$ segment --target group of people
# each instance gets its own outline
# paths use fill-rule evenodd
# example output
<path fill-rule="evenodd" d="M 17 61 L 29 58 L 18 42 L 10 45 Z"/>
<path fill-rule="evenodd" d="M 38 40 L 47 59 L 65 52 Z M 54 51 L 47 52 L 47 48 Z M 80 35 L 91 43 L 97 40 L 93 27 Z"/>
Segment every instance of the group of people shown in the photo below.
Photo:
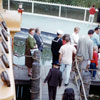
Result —
<path fill-rule="evenodd" d="M 28 76 L 31 77 L 32 75 L 32 69 L 31 71 L 33 61 L 32 56 L 31 58 L 33 51 L 34 53 L 34 49 L 38 49 L 41 53 L 43 50 L 43 40 L 40 35 L 41 32 L 40 31 L 38 28 L 34 29 L 35 28 L 30 28 L 29 31 L 28 38 L 26 40 L 26 48 L 25 53 L 26 57 L 25 60 L 25 64 L 28 68 Z"/>
<path fill-rule="evenodd" d="M 57 86 L 61 87 L 62 80 L 64 81 L 64 85 L 67 86 L 69 83 L 70 75 L 71 70 L 72 72 L 72 64 L 75 58 L 73 56 L 82 57 L 82 59 L 83 60 L 79 61 L 79 68 L 82 76 L 82 72 L 83 74 L 85 70 L 90 69 L 97 69 L 98 67 L 98 51 L 100 51 L 100 32 L 100 28 L 98 27 L 97 27 L 93 30 L 94 29 L 89 30 L 87 35 L 80 37 L 79 38 L 79 34 L 80 28 L 75 26 L 74 31 L 71 35 L 67 34 L 64 34 L 63 31 L 59 30 L 57 32 L 57 36 L 53 39 L 51 44 L 52 60 L 52 67 L 49 72 L 44 81 L 45 84 L 47 82 L 48 84 L 49 100 L 55 100 L 56 98 L 56 96 Z M 32 69 L 32 64 L 33 60 L 32 57 L 28 57 L 32 55 L 32 49 L 34 52 L 34 49 L 38 48 L 42 53 L 43 49 L 43 41 L 40 35 L 40 31 L 37 27 L 37 29 L 30 28 L 29 31 L 28 37 L 26 40 L 26 47 L 25 54 L 27 55 L 25 61 L 26 59 L 25 63 L 28 68 L 28 75 L 29 77 L 32 76 L 31 67 Z M 73 94 L 73 99 L 63 99 L 66 98 L 70 98 L 69 94 L 66 92 L 68 88 L 66 88 L 62 98 L 62 100 L 75 100 L 74 92 L 70 94 Z M 92 78 L 95 79 L 96 74 L 96 70 L 90 71 L 92 70 L 88 71 L 92 74 Z M 71 88 L 72 90 L 70 91 L 75 91 Z"/>
<path fill-rule="evenodd" d="M 82 76 L 84 72 L 85 71 L 91 69 L 97 69 L 98 67 L 98 49 L 100 49 L 100 38 L 99 40 L 100 28 L 98 27 L 97 27 L 94 29 L 90 29 L 88 32 L 88 34 L 80 37 L 79 36 L 78 32 L 79 34 L 80 28 L 75 26 L 73 34 L 69 35 L 70 34 L 65 34 L 60 30 L 57 31 L 57 37 L 55 37 L 52 41 L 51 45 L 52 57 L 52 67 L 49 72 L 47 76 L 44 81 L 44 83 L 48 82 L 49 99 L 50 100 L 55 100 L 56 96 L 56 92 L 57 86 L 61 87 L 62 80 L 64 81 L 64 85 L 67 86 L 69 84 L 70 74 L 70 73 L 72 69 L 72 65 L 74 58 L 75 60 L 74 56 L 81 57 L 82 59 L 83 60 L 79 61 L 79 66 L 78 66 L 80 70 Z M 92 79 L 95 79 L 96 74 L 96 70 L 90 71 L 92 70 L 88 71 L 91 73 Z M 67 100 L 75 100 L 73 99 L 66 99 Z M 62 99 L 62 100 L 66 100 L 64 99 Z M 88 97 L 88 92 L 87 95 Z"/>
<path fill-rule="evenodd" d="M 32 69 L 31 71 L 33 60 L 31 56 L 34 54 L 32 54 L 34 50 L 34 49 L 38 49 L 41 53 L 43 50 L 43 41 L 40 35 L 40 30 L 38 28 L 34 29 L 35 28 L 30 28 L 28 32 L 29 33 L 27 38 L 26 41 L 26 45 L 25 56 L 26 54 L 25 60 L 25 64 L 28 68 L 28 76 L 31 77 L 32 75 Z M 62 73 L 59 69 L 60 64 L 58 63 L 59 53 L 59 51 L 57 55 L 56 56 L 56 51 L 53 56 L 54 57 L 52 65 L 53 66 L 52 70 L 51 68 L 47 76 L 44 81 L 44 83 L 48 82 L 49 98 L 49 100 L 55 100 L 56 98 L 56 94 L 57 86 L 59 85 L 60 88 L 62 81 Z M 62 99 L 63 100 L 75 100 L 75 94 L 73 89 L 71 88 L 67 88 L 67 90 L 66 88 L 63 94 Z M 57 46 L 56 44 L 57 49 L 61 49 L 59 47 L 63 46 L 62 45 L 62 35 L 60 34 L 64 34 L 60 32 L 63 32 L 59 30 L 57 33 L 58 38 L 57 36 L 53 41 L 56 43 L 57 41 Z M 63 42 L 63 44 L 66 44 L 66 35 L 65 38 Z M 58 43 L 59 41 L 59 45 Z M 55 45 L 54 46 L 55 48 Z"/>

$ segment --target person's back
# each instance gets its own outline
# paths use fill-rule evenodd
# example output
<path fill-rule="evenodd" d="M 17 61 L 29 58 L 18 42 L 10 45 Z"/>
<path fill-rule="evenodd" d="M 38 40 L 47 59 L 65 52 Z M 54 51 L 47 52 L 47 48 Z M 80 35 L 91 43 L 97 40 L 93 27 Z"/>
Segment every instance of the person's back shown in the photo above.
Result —
<path fill-rule="evenodd" d="M 47 81 L 48 85 L 49 99 L 50 100 L 55 100 L 56 98 L 56 94 L 57 86 L 61 87 L 59 86 L 61 86 L 62 78 L 62 73 L 60 71 L 58 66 L 61 66 L 57 63 L 59 62 L 54 62 L 53 68 L 51 69 L 50 70 L 47 76 L 44 81 L 45 84 Z"/>
<path fill-rule="evenodd" d="M 58 53 L 59 50 L 62 45 L 62 39 L 57 37 L 53 39 L 52 42 L 51 49 L 53 53 Z"/>
<path fill-rule="evenodd" d="M 96 11 L 94 7 L 92 7 L 91 9 L 90 7 L 89 13 L 93 15 L 97 12 Z"/>
<path fill-rule="evenodd" d="M 61 84 L 62 76 L 61 78 L 62 74 L 61 71 L 57 68 L 51 68 L 48 75 L 44 81 L 44 84 L 47 80 L 48 85 L 51 86 L 61 86 Z"/>
<path fill-rule="evenodd" d="M 52 59 L 52 63 L 55 63 L 53 62 L 58 61 L 59 57 L 59 50 L 62 45 L 62 35 L 63 33 L 60 29 L 57 33 L 57 37 L 55 37 L 52 41 L 51 45 Z"/>
<path fill-rule="evenodd" d="M 96 14 L 95 5 L 94 5 L 90 8 L 89 13 L 90 13 L 89 18 L 89 22 L 93 23 L 95 12 Z"/>
<path fill-rule="evenodd" d="M 78 43 L 77 50 L 77 56 L 82 56 L 84 60 L 92 59 L 92 54 L 93 56 L 92 51 L 93 53 L 92 47 L 93 49 L 93 43 L 91 39 L 90 40 L 89 36 L 84 36 L 80 38 Z"/>
<path fill-rule="evenodd" d="M 72 55 L 73 53 L 76 54 L 76 48 L 72 45 L 70 43 L 70 36 L 66 36 L 65 39 L 66 40 L 66 44 L 61 47 L 59 51 L 60 55 L 59 56 L 59 63 L 61 63 L 61 65 L 60 70 L 61 70 L 63 75 L 64 75 L 64 83 L 66 87 L 69 83 L 70 74 L 72 67 Z M 64 72 L 65 72 L 66 73 L 64 73 Z"/>
<path fill-rule="evenodd" d="M 93 35 L 94 31 L 93 30 L 89 30 L 88 33 L 88 35 L 80 38 L 78 43 L 77 50 L 77 56 L 83 58 L 83 60 L 82 58 L 80 62 L 79 60 L 79 65 L 78 66 L 81 73 L 82 80 L 83 79 L 84 79 L 84 73 L 87 72 L 84 70 L 87 70 L 90 65 L 90 60 L 92 59 L 93 55 L 93 40 L 92 42 L 91 38 Z M 84 85 L 85 87 L 84 86 L 85 90 L 86 92 L 87 90 L 86 94 L 88 97 L 88 93 L 89 89 L 87 89 L 86 85 L 84 80 L 83 80 Z M 83 96 L 83 92 L 81 92 L 82 94 Z M 89 88 L 89 85 L 88 86 Z"/>
<path fill-rule="evenodd" d="M 71 64 L 72 62 L 72 54 L 77 52 L 76 51 L 76 50 L 74 46 L 69 43 L 67 43 L 61 47 L 59 51 L 62 55 L 62 58 L 61 63 L 66 64 Z"/>

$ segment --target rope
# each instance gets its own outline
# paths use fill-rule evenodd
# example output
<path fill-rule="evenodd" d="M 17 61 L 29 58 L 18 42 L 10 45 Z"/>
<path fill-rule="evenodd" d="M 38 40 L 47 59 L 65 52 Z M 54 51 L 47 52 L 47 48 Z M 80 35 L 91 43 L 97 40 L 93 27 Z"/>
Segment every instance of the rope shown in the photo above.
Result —
<path fill-rule="evenodd" d="M 21 44 L 23 45 L 17 44 L 14 42 L 14 46 L 21 47 L 27 45 L 25 43 Z"/>
<path fill-rule="evenodd" d="M 87 100 L 87 99 L 84 86 L 82 78 L 80 72 L 78 68 L 78 61 L 79 60 L 75 59 L 76 64 L 76 68 L 78 72 L 81 82 L 83 90 L 83 95 L 84 93 L 85 100 Z"/>
<path fill-rule="evenodd" d="M 31 57 L 33 56 L 26 55 L 24 54 L 20 55 L 17 53 L 12 54 L 17 57 L 25 57 L 23 56 L 27 57 Z M 43 57 L 41 58 L 50 59 L 49 57 L 48 57 Z"/>
<path fill-rule="evenodd" d="M 32 78 L 31 76 L 31 80 L 35 81 L 36 80 L 40 79 L 42 77 L 38 76 L 40 77 Z"/>
<path fill-rule="evenodd" d="M 20 55 L 18 55 L 17 53 L 12 55 L 15 55 L 13 56 L 19 57 L 23 57 L 23 56 L 32 58 L 32 59 L 37 61 L 39 62 L 41 61 L 37 58 L 34 58 L 34 56 L 24 55 L 26 54 Z"/>
<path fill-rule="evenodd" d="M 27 70 L 27 68 L 21 67 L 26 65 L 21 65 L 13 64 L 14 66 L 18 68 L 23 70 Z"/>
<path fill-rule="evenodd" d="M 80 88 L 78 84 L 77 79 L 76 72 L 75 74 L 75 80 L 79 93 L 81 95 Z M 80 96 L 80 100 L 82 100 L 81 96 Z"/>
<path fill-rule="evenodd" d="M 30 93 L 35 94 L 41 92 L 39 91 L 32 91 L 30 88 Z"/>

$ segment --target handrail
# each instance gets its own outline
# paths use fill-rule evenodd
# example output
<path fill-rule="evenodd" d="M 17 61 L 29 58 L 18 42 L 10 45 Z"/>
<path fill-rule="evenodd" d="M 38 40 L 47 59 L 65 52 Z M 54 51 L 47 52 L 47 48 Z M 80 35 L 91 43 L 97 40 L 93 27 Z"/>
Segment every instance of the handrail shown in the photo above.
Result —
<path fill-rule="evenodd" d="M 79 75 L 80 80 L 82 85 L 83 91 L 84 96 L 85 100 L 88 100 L 86 94 L 85 89 L 81 75 L 79 70 L 77 62 L 79 61 L 75 58 L 75 62 L 77 71 Z"/>
<path fill-rule="evenodd" d="M 14 1 L 18 1 L 22 2 L 20 1 L 25 2 L 31 2 L 41 4 L 51 5 L 58 6 L 68 7 L 73 8 L 79 9 L 83 9 L 86 10 L 84 9 L 89 10 L 89 8 L 85 7 L 74 6 L 72 5 L 60 4 L 56 3 L 44 2 L 40 1 L 28 0 L 12 0 Z M 98 11 L 97 8 L 96 11 Z"/>

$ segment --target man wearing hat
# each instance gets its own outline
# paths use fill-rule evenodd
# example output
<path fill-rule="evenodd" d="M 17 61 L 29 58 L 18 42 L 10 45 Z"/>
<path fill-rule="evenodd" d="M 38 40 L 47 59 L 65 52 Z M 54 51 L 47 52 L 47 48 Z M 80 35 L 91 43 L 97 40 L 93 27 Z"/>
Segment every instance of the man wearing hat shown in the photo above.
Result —
<path fill-rule="evenodd" d="M 57 86 L 59 86 L 60 88 L 62 81 L 62 74 L 60 70 L 59 69 L 60 64 L 56 61 L 53 63 L 53 68 L 51 68 L 47 76 L 44 81 L 45 84 L 47 81 L 48 85 L 49 99 L 50 100 L 56 100 L 56 94 Z"/>
<path fill-rule="evenodd" d="M 52 41 L 51 45 L 52 59 L 52 64 L 56 61 L 58 61 L 59 57 L 59 50 L 62 45 L 62 40 L 63 32 L 60 30 L 58 30 L 57 33 L 57 37 L 55 37 Z"/>

